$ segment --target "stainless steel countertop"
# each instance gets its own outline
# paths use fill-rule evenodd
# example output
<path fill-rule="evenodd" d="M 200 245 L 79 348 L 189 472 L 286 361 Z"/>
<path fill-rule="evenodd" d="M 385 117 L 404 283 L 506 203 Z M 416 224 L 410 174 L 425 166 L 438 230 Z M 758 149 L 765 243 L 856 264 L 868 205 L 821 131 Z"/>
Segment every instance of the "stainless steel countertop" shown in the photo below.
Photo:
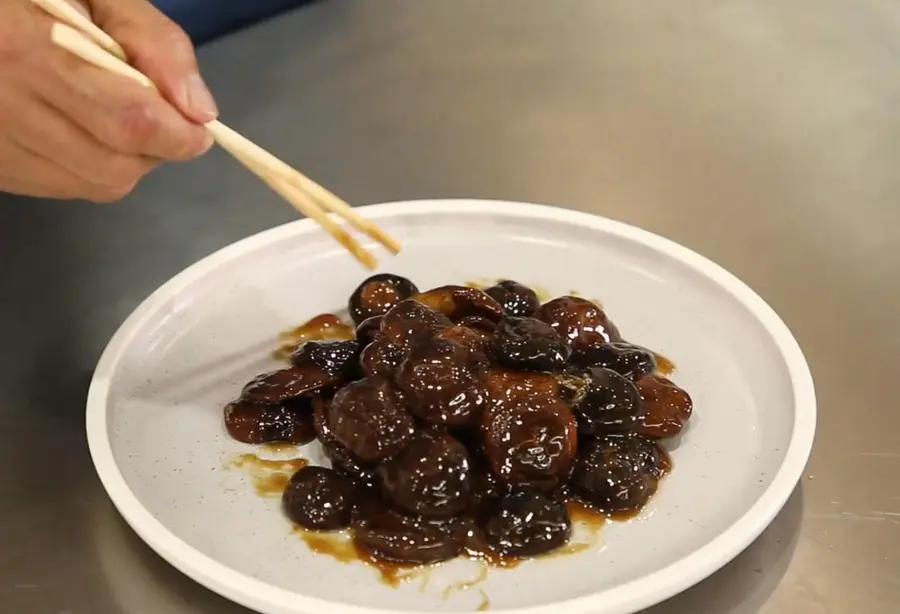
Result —
<path fill-rule="evenodd" d="M 769 531 L 726 569 L 651 614 L 875 614 L 896 612 L 900 597 L 900 515 L 900 415 L 894 389 L 900 344 L 900 6 L 892 0 L 525 0 L 516 1 L 327 0 L 202 49 L 201 60 L 227 121 L 355 203 L 438 196 L 475 196 L 546 202 L 611 216 L 666 235 L 718 261 L 752 285 L 782 314 L 808 355 L 820 395 L 820 426 L 814 454 L 801 486 Z M 235 239 L 294 218 L 294 212 L 218 151 L 199 162 L 161 169 L 121 206 L 91 206 L 0 198 L 0 332 L 6 348 L 0 361 L 0 611 L 32 614 L 236 614 L 244 612 L 180 576 L 145 547 L 120 520 L 94 476 L 83 434 L 83 404 L 92 367 L 114 329 L 149 292 L 183 267 Z"/>

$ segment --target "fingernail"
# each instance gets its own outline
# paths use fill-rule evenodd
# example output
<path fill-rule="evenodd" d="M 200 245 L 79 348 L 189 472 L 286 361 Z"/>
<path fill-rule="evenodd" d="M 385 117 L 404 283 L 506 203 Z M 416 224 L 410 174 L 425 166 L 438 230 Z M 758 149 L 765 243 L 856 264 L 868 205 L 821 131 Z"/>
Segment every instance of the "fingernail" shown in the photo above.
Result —
<path fill-rule="evenodd" d="M 187 78 L 186 87 L 188 102 L 191 107 L 198 112 L 206 117 L 207 121 L 215 119 L 218 115 L 218 109 L 214 100 L 205 83 L 199 74 L 192 74 Z"/>

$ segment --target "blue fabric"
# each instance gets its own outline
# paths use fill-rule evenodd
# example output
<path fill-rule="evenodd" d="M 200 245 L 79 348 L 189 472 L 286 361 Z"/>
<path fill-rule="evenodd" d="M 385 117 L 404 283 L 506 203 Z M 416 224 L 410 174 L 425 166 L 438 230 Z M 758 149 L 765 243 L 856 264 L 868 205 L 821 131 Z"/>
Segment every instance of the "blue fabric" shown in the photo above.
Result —
<path fill-rule="evenodd" d="M 240 28 L 246 26 L 307 2 L 309 0 L 152 0 L 155 5 L 183 28 L 197 45 Z"/>

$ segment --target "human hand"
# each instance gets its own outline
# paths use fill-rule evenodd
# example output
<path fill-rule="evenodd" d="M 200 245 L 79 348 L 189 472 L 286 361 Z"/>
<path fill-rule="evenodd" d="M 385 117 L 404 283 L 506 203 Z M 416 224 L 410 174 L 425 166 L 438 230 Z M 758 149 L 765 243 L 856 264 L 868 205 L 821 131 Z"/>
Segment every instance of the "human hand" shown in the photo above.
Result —
<path fill-rule="evenodd" d="M 145 0 L 70 0 L 87 12 L 98 25 L 122 45 L 132 63 L 158 85 L 159 93 L 93 66 L 55 46 L 49 37 L 53 19 L 26 0 L 1 0 L 0 5 L 0 191 L 51 198 L 113 202 L 128 194 L 139 180 L 164 160 L 189 160 L 207 151 L 213 142 L 202 125 L 218 116 L 216 106 L 199 74 L 191 42 L 181 30 Z"/>

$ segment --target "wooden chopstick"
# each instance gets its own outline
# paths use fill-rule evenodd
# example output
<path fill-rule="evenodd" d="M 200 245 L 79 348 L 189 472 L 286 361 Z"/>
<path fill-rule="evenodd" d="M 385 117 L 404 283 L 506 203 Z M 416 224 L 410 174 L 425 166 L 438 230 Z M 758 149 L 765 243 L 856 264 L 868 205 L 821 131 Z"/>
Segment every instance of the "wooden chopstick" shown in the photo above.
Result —
<path fill-rule="evenodd" d="M 99 45 L 123 61 L 128 61 L 125 51 L 114 39 L 65 0 L 30 0 L 36 5 L 61 22 L 81 31 Z"/>
<path fill-rule="evenodd" d="M 362 217 L 345 202 L 321 186 L 254 143 L 218 121 L 206 123 L 206 128 L 219 144 L 303 214 L 317 222 L 368 268 L 373 268 L 378 262 L 353 237 L 331 219 L 327 212 L 333 212 L 395 253 L 399 252 L 401 245 L 378 226 Z M 54 23 L 51 34 L 54 43 L 86 61 L 99 67 L 132 79 L 147 87 L 156 88 L 151 80 L 125 61 L 126 55 L 121 46 L 88 19 L 61 0 L 31 0 L 64 23 Z"/>

